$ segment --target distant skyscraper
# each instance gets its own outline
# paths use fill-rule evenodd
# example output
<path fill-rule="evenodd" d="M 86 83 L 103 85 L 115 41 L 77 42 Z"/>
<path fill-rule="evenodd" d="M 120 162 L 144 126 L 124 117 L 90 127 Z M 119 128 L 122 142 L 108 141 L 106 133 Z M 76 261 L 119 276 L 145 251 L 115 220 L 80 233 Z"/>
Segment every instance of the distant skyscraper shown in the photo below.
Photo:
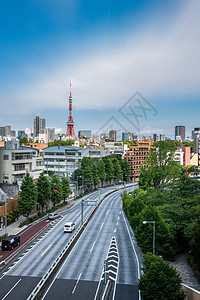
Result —
<path fill-rule="evenodd" d="M 92 134 L 91 130 L 81 130 L 79 131 L 78 132 L 78 137 L 81 138 L 87 138 L 87 139 L 91 138 Z"/>
<path fill-rule="evenodd" d="M 110 130 L 109 133 L 109 137 L 112 141 L 116 142 L 117 138 L 117 131 L 115 130 Z"/>
<path fill-rule="evenodd" d="M 136 136 L 134 131 L 124 131 L 126 132 L 122 132 L 122 141 L 132 141 L 137 140 L 137 136 Z"/>
<path fill-rule="evenodd" d="M 164 141 L 165 139 L 165 135 L 164 134 L 160 134 L 160 141 Z"/>
<path fill-rule="evenodd" d="M 11 136 L 11 126 L 6 126 L 4 127 L 0 127 L 0 136 L 7 137 L 7 136 Z"/>
<path fill-rule="evenodd" d="M 153 133 L 153 142 L 159 141 L 159 135 L 155 133 L 154 135 Z"/>
<path fill-rule="evenodd" d="M 46 120 L 38 116 L 36 116 L 33 120 L 33 133 L 34 137 L 36 137 L 40 134 L 38 133 L 43 133 L 43 131 L 46 127 Z"/>
<path fill-rule="evenodd" d="M 184 142 L 185 140 L 185 126 L 176 126 L 175 129 L 175 140 L 179 140 L 181 137 L 181 141 Z"/>

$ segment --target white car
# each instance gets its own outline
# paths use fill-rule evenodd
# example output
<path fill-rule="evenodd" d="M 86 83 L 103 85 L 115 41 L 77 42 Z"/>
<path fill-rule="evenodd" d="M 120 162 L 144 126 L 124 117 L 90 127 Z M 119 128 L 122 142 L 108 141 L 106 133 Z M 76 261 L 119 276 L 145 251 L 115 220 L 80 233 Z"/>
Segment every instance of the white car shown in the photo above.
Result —
<path fill-rule="evenodd" d="M 72 232 L 75 228 L 75 223 L 73 222 L 67 222 L 64 226 L 64 232 Z"/>

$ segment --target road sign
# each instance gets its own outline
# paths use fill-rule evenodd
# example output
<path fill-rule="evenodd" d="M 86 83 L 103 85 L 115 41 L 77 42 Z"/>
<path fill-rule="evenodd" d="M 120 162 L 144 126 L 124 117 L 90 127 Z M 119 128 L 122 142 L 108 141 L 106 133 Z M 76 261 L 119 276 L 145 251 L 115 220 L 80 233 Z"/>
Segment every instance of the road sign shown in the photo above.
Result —
<path fill-rule="evenodd" d="M 92 206 L 96 206 L 97 201 L 96 200 L 88 199 L 89 200 L 84 200 L 84 205 Z"/>

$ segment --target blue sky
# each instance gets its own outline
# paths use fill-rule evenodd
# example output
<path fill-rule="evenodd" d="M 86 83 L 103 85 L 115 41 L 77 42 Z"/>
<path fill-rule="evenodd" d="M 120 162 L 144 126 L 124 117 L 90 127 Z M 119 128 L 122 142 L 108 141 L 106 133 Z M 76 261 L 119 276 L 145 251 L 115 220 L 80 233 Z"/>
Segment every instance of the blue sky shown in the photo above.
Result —
<path fill-rule="evenodd" d="M 195 0 L 188 1 L 182 0 L 129 0 L 117 1 L 65 0 L 11 0 L 1 2 L 0 13 L 0 101 L 1 105 L 0 114 L 0 126 L 11 125 L 15 130 L 31 129 L 34 116 L 39 115 L 46 119 L 48 127 L 56 127 L 59 132 L 65 133 L 68 110 L 69 82 L 72 81 L 72 89 L 75 130 L 88 129 L 98 132 L 107 128 L 113 128 L 119 130 L 134 130 L 139 134 L 164 133 L 168 136 L 174 137 L 174 126 L 179 125 L 186 125 L 188 136 L 192 128 L 200 126 L 199 114 L 200 76 L 199 56 L 200 50 L 200 23 L 198 14 L 200 7 L 199 1 Z M 143 103 L 146 107 L 146 116 L 138 106 L 138 99 L 133 96 L 138 92 L 145 99 Z M 138 121 L 131 116 L 131 107 L 140 116 Z M 121 108 L 127 103 L 126 111 L 127 115 L 121 113 Z"/>

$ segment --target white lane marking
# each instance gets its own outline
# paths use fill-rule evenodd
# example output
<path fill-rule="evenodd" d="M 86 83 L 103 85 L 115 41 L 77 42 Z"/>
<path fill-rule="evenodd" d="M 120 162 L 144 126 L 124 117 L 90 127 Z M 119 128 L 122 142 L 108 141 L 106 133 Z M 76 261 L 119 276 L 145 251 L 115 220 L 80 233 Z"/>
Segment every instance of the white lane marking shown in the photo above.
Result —
<path fill-rule="evenodd" d="M 132 248 L 133 248 L 137 263 L 138 273 L 138 279 L 140 279 L 140 269 L 138 257 L 136 252 L 135 247 L 133 243 L 133 241 L 131 237 L 129 228 L 128 227 L 127 222 L 125 218 L 124 214 L 123 215 L 122 213 L 124 220 L 127 230 L 132 246 Z M 139 293 L 139 300 L 141 300 L 140 290 Z"/>
<path fill-rule="evenodd" d="M 21 280 L 20 278 L 18 281 L 12 288 L 2 299 L 3 300 L 7 297 L 16 286 Z"/>
<path fill-rule="evenodd" d="M 121 217 L 118 217 L 118 221 L 120 218 Z"/>
<path fill-rule="evenodd" d="M 122 211 L 121 213 L 121 210 L 119 214 L 121 215 Z"/>
<path fill-rule="evenodd" d="M 114 231 L 115 233 L 117 229 L 115 227 Z"/>
<path fill-rule="evenodd" d="M 102 228 L 104 223 L 103 221 L 100 227 L 100 231 Z"/>
<path fill-rule="evenodd" d="M 51 243 L 49 246 L 41 255 L 42 256 L 45 254 L 52 245 Z"/>
<path fill-rule="evenodd" d="M 81 272 L 76 283 L 72 292 L 73 295 L 75 291 L 79 281 L 82 274 Z"/>
<path fill-rule="evenodd" d="M 90 251 L 91 253 L 93 249 L 96 242 L 97 241 L 95 241 L 92 246 Z"/>
<path fill-rule="evenodd" d="M 106 214 L 107 215 L 108 214 L 110 210 L 108 210 Z"/>
<path fill-rule="evenodd" d="M 5 275 L 4 273 L 3 275 L 0 279 L 1 280 Z"/>
<path fill-rule="evenodd" d="M 115 225 L 118 225 L 118 221 L 117 224 Z"/>

